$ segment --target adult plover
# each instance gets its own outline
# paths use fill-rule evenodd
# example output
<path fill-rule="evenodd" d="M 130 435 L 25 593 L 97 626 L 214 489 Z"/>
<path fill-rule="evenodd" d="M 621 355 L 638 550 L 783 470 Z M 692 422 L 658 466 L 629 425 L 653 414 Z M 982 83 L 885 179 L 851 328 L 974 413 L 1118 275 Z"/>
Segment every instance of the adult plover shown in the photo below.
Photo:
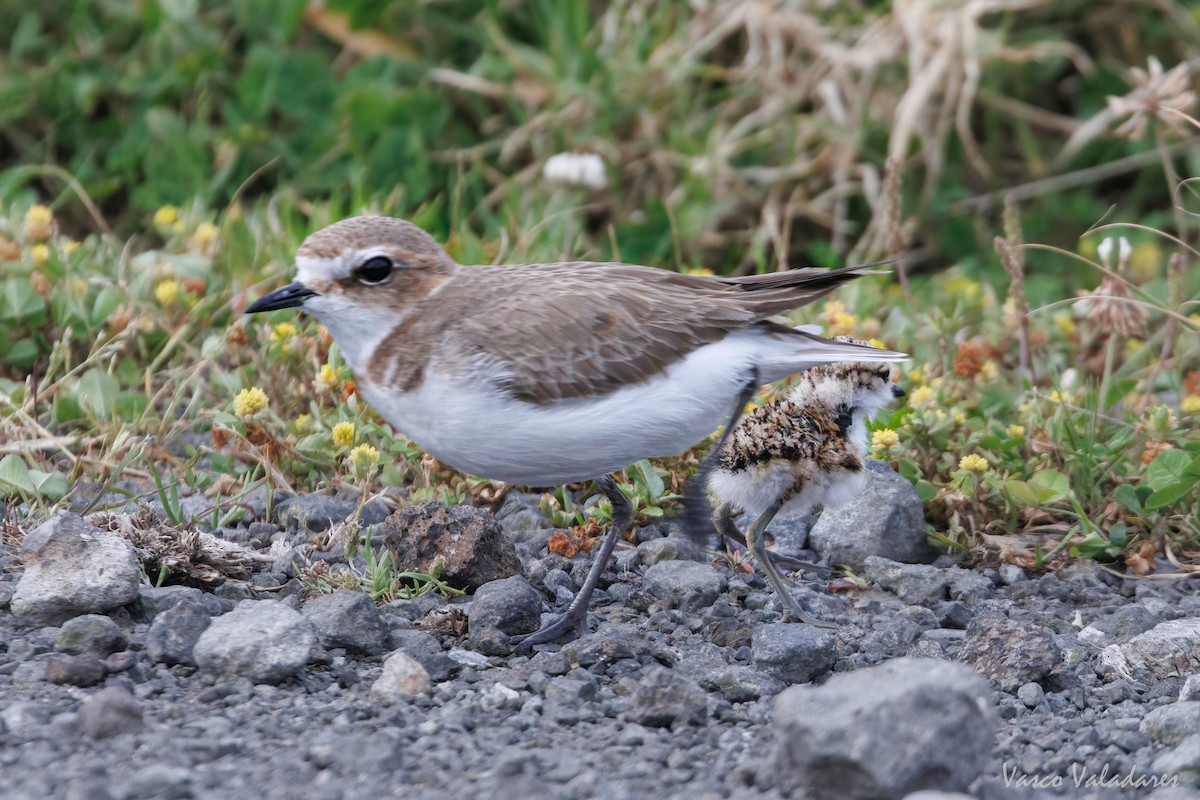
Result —
<path fill-rule="evenodd" d="M 811 302 L 870 269 L 803 269 L 737 278 L 686 275 L 642 266 L 587 262 L 470 266 L 458 265 L 430 235 L 405 220 L 364 215 L 344 220 L 311 234 L 297 250 L 297 280 L 256 300 L 246 313 L 297 307 L 311 313 L 328 329 L 355 375 L 360 394 L 393 426 L 439 460 L 463 472 L 525 486 L 544 487 L 592 479 L 613 504 L 613 522 L 582 588 L 564 616 L 525 639 L 525 645 L 553 640 L 585 618 L 588 603 L 617 539 L 632 525 L 630 501 L 609 474 L 643 458 L 681 453 L 705 438 L 729 416 L 734 403 L 758 386 L 819 364 L 848 359 L 902 360 L 903 354 L 833 341 L 773 322 L 770 317 Z"/>
<path fill-rule="evenodd" d="M 811 624 L 825 626 L 802 611 L 764 547 L 764 533 L 768 524 L 785 505 L 806 512 L 819 505 L 829 508 L 843 504 L 861 491 L 865 481 L 863 457 L 867 450 L 867 421 L 905 391 L 891 380 L 891 366 L 885 363 L 843 362 L 816 366 L 801 374 L 787 398 L 756 408 L 740 421 L 717 456 L 715 467 L 707 477 L 708 488 L 719 501 L 716 517 L 718 529 L 727 537 L 745 542 L 779 598 L 787 617 Z M 753 520 L 743 540 L 731 518 L 734 508 L 746 512 Z M 866 344 L 846 337 L 836 337 L 840 342 Z"/>

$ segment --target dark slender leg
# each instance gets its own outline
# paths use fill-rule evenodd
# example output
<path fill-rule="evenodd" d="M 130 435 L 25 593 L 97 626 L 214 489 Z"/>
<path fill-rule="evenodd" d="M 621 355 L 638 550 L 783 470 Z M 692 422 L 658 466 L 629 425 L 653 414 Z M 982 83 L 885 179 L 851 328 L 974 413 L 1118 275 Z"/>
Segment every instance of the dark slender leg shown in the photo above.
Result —
<path fill-rule="evenodd" d="M 610 475 L 594 480 L 597 486 L 612 503 L 612 519 L 610 528 L 594 557 L 593 564 L 582 587 L 562 617 L 539 630 L 522 638 L 514 637 L 519 643 L 518 650 L 526 650 L 533 645 L 554 641 L 573 628 L 581 628 L 585 622 L 591 596 L 597 587 L 617 542 L 632 527 L 633 517 L 632 503 Z"/>
<path fill-rule="evenodd" d="M 713 523 L 711 507 L 706 495 L 706 487 L 708 476 L 717 462 L 745 408 L 752 398 L 759 385 L 758 369 L 754 367 L 751 371 L 738 397 L 729 421 L 716 444 L 711 448 L 697 471 L 690 480 L 684 492 L 681 520 L 685 534 L 703 548 L 708 541 L 716 532 Z"/>
<path fill-rule="evenodd" d="M 728 504 L 722 504 L 715 513 L 714 521 L 719 537 L 725 542 L 732 542 L 743 547 L 748 547 L 746 536 L 739 530 L 733 518 L 732 510 Z M 819 573 L 823 575 L 831 572 L 830 567 L 824 565 L 806 561 L 781 554 L 775 553 L 772 558 L 778 565 L 792 571 L 810 571 Z"/>
<path fill-rule="evenodd" d="M 757 518 L 746 532 L 746 539 L 750 550 L 764 572 L 765 576 L 779 598 L 784 610 L 785 617 L 819 627 L 831 628 L 837 626 L 812 618 L 802 610 L 789 590 L 787 584 L 770 559 L 763 542 L 763 535 L 768 524 L 785 503 L 782 496 Z"/>

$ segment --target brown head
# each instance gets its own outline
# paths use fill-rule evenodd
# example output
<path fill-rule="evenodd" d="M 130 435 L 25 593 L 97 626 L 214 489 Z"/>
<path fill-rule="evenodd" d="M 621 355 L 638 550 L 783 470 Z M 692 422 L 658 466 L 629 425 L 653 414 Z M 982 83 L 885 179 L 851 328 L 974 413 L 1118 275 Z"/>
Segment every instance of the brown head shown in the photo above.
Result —
<path fill-rule="evenodd" d="M 402 219 L 379 216 L 358 216 L 339 221 L 308 236 L 296 253 L 296 281 L 261 298 L 245 310 L 247 314 L 297 306 L 317 317 L 329 330 L 354 370 L 359 372 L 375 343 L 402 321 L 410 307 L 425 297 L 452 274 L 457 265 L 428 233 Z"/>

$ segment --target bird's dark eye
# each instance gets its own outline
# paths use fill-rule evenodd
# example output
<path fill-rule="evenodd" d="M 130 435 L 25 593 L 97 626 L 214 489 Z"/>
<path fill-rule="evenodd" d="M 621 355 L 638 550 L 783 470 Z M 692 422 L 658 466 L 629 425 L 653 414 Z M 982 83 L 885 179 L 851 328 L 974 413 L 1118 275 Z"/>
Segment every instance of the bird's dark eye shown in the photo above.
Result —
<path fill-rule="evenodd" d="M 388 280 L 394 267 L 393 261 L 385 256 L 376 256 L 369 259 L 359 266 L 356 271 L 356 276 L 361 283 L 371 285 L 384 283 Z"/>

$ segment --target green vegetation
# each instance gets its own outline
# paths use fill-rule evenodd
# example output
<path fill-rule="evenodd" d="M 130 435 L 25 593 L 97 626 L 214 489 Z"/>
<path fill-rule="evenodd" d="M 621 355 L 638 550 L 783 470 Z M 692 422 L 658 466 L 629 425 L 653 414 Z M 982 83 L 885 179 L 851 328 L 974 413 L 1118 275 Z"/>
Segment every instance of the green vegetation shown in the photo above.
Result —
<path fill-rule="evenodd" d="M 292 252 L 309 231 L 354 212 L 403 215 L 435 234 L 462 263 L 611 257 L 673 269 L 751 272 L 807 263 L 837 264 L 903 256 L 904 284 L 865 278 L 796 321 L 821 321 L 829 332 L 877 338 L 915 356 L 902 378 L 912 401 L 881 424 L 876 449 L 919 488 L 934 535 L 950 546 L 982 549 L 1020 563 L 1045 564 L 1070 554 L 1125 560 L 1139 570 L 1163 556 L 1186 565 L 1200 552 L 1200 347 L 1196 335 L 1196 202 L 1186 176 L 1200 175 L 1195 117 L 1200 15 L 1181 4 L 1052 2 L 947 4 L 843 2 L 819 12 L 719 0 L 706 4 L 470 1 L 415 5 L 333 0 L 322 8 L 297 0 L 274 4 L 57 0 L 47 5 L 0 7 L 0 420 L 0 492 L 29 512 L 133 480 L 186 523 L 179 496 L 203 491 L 216 521 L 236 519 L 242 497 L 265 486 L 270 497 L 332 486 L 454 502 L 492 501 L 504 487 L 456 474 L 402 439 L 361 403 L 341 357 L 315 322 L 286 313 L 244 321 L 245 303 L 288 278 Z M 630 467 L 627 486 L 643 519 L 662 514 L 695 462 L 693 458 Z M 605 164 L 604 189 L 546 180 L 543 165 L 560 152 L 595 152 Z M 543 504 L 554 519 L 581 529 L 606 519 L 604 503 L 581 509 L 562 491 Z M 1124 235 L 1130 251 L 1098 255 L 1102 240 Z M 1067 302 L 1100 288 L 1105 300 Z"/>

